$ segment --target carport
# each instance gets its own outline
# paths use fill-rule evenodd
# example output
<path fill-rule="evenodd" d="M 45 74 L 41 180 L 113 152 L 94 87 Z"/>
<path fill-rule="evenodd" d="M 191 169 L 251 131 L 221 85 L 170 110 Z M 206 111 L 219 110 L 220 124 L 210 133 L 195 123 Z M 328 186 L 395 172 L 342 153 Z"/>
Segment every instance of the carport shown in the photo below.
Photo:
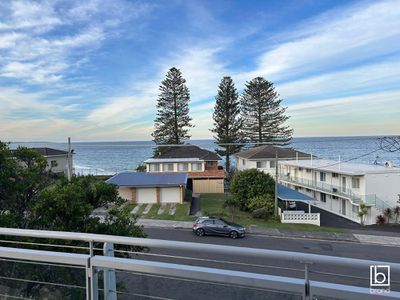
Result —
<path fill-rule="evenodd" d="M 279 183 L 278 188 L 278 199 L 284 201 L 290 201 L 308 203 L 308 213 L 311 213 L 311 202 L 313 202 L 318 201 L 313 198 L 309 196 L 290 188 L 285 186 Z"/>

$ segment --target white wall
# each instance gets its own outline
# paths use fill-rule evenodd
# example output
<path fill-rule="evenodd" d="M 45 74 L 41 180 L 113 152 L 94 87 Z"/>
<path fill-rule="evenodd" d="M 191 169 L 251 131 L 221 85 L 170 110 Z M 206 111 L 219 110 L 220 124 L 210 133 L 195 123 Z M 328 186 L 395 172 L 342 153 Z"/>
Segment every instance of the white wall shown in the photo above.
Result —
<path fill-rule="evenodd" d="M 48 168 L 50 168 L 52 160 L 53 161 L 55 161 L 57 165 L 57 166 L 52 168 L 52 170 L 54 173 L 58 173 L 63 172 L 66 174 L 67 174 L 68 166 L 68 160 L 66 155 L 64 156 L 46 157 L 46 159 L 48 163 Z"/>
<path fill-rule="evenodd" d="M 394 207 L 399 204 L 395 202 L 399 200 L 400 187 L 400 172 L 398 173 L 372 174 L 366 174 L 366 190 L 367 194 L 376 194 L 376 196 L 383 200 L 390 205 Z"/>

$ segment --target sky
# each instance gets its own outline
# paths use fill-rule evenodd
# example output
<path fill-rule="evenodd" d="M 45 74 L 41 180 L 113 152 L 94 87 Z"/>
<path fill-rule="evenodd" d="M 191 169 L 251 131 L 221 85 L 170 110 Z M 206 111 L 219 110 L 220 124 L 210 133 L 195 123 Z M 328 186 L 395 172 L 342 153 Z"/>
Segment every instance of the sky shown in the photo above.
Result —
<path fill-rule="evenodd" d="M 68 136 L 77 141 L 134 140 L 151 140 L 159 85 L 169 68 L 176 67 L 182 71 L 191 95 L 190 111 L 195 127 L 190 132 L 193 139 L 211 138 L 212 116 L 218 84 L 223 76 L 231 76 L 239 92 L 243 91 L 246 82 L 257 76 L 262 76 L 274 83 L 290 118 L 288 124 L 293 127 L 296 136 L 400 135 L 400 1 L 344 1 L 338 0 L 198 1 L 194 0 L 136 1 L 113 0 L 31 1 L 6 0 L 0 2 L 0 141 L 65 141 Z"/>

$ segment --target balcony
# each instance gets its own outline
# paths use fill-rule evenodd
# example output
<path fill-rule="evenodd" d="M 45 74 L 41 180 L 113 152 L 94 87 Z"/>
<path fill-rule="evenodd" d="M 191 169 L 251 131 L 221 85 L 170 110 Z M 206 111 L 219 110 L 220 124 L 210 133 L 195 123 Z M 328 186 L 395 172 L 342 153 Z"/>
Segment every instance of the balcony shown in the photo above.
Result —
<path fill-rule="evenodd" d="M 330 184 L 323 182 L 306 179 L 284 175 L 280 174 L 279 177 L 280 181 L 286 182 L 295 185 L 326 193 L 340 197 L 348 199 L 355 204 L 359 204 L 364 201 L 368 205 L 373 205 L 375 197 L 375 195 L 361 195 L 351 190 L 353 189 L 338 186 Z"/>
<path fill-rule="evenodd" d="M 0 270 L 12 272 L 12 276 L 1 276 L 0 287 L 0 297 L 17 299 L 36 298 L 61 299 L 234 299 L 381 299 L 382 295 L 371 294 L 368 286 L 370 265 L 383 264 L 390 265 L 392 276 L 400 274 L 400 264 L 396 263 L 346 258 L 284 251 L 162 240 L 67 232 L 28 230 L 0 228 L 1 243 L 9 246 L 0 248 Z M 202 261 L 207 260 L 207 253 L 219 254 L 229 263 L 229 256 L 239 256 L 244 258 L 240 264 L 260 272 L 242 271 L 218 268 L 218 262 L 212 261 L 213 268 L 185 263 L 165 262 L 166 258 L 175 261 L 179 259 L 172 254 L 178 249 L 193 253 L 206 253 Z M 133 252 L 115 249 L 113 245 L 126 245 L 159 249 L 170 251 L 171 255 L 157 255 L 157 251 L 153 252 Z M 360 278 L 359 285 L 348 285 L 349 281 L 354 282 L 346 273 L 346 269 L 359 270 Z M 398 299 L 400 286 L 393 284 L 390 293 L 385 294 L 385 299 Z M 344 284 L 319 280 L 332 278 L 333 270 Z M 272 274 L 272 272 L 289 271 L 292 277 Z M 77 241 L 88 246 L 70 246 L 71 241 Z M 285 267 L 272 266 L 278 261 L 283 262 Z M 245 263 L 246 259 L 257 260 L 251 264 Z M 69 241 L 63 245 L 56 244 L 56 241 Z M 52 275 L 43 278 L 41 271 Z M 14 272 L 17 268 L 28 272 Z M 32 242 L 45 238 L 45 242 Z M 13 268 L 4 268 L 6 263 Z M 20 241 L 27 238 L 30 242 Z M 119 255 L 124 254 L 124 257 L 113 257 Z M 62 272 L 56 272 L 56 268 Z"/>

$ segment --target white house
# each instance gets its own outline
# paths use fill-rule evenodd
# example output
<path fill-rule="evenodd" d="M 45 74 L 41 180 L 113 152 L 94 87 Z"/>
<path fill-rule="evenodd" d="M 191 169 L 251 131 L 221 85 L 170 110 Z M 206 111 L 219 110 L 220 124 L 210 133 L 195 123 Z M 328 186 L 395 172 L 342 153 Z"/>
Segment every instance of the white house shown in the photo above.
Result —
<path fill-rule="evenodd" d="M 146 167 L 146 171 L 150 173 L 167 173 L 165 174 L 180 172 L 180 173 L 184 172 L 188 175 L 187 188 L 193 191 L 193 193 L 224 193 L 224 184 L 225 172 L 222 167 L 218 165 L 218 161 L 222 159 L 214 152 L 192 145 L 183 145 L 179 146 L 174 146 L 170 147 L 161 153 L 144 161 Z"/>
<path fill-rule="evenodd" d="M 242 170 L 255 168 L 264 172 L 274 177 L 276 172 L 276 156 L 278 156 L 278 161 L 285 160 L 299 160 L 310 159 L 311 155 L 303 152 L 298 151 L 292 148 L 285 147 L 281 147 L 270 145 L 262 145 L 264 146 L 255 147 L 235 154 L 236 162 L 236 167 L 238 171 Z"/>
<path fill-rule="evenodd" d="M 400 188 L 400 168 L 391 167 L 391 166 L 370 165 L 355 163 L 347 163 L 329 160 L 319 159 L 314 160 L 295 160 L 279 161 L 279 178 L 280 182 L 300 192 L 311 196 L 319 201 L 313 204 L 318 207 L 325 210 L 356 222 L 360 223 L 360 219 L 357 215 L 360 203 L 364 202 L 369 210 L 365 220 L 365 224 L 375 224 L 377 215 L 382 214 L 384 209 L 389 207 L 393 208 L 397 205 L 396 201 L 399 200 Z"/>
<path fill-rule="evenodd" d="M 37 148 L 29 148 L 37 152 L 41 155 L 47 160 L 48 164 L 48 168 L 51 168 L 52 172 L 57 173 L 64 173 L 66 176 L 68 173 L 68 168 L 70 164 L 70 168 L 72 171 L 73 161 L 73 152 L 71 153 L 70 158 L 69 160 L 68 157 L 68 151 L 61 150 L 50 148 L 44 147 L 41 147 Z"/>
<path fill-rule="evenodd" d="M 107 183 L 117 185 L 120 197 L 135 203 L 152 203 L 156 204 L 167 203 L 182 203 L 184 199 L 186 182 L 187 182 L 187 175 L 184 173 L 159 173 L 133 172 L 123 172 L 115 175 L 106 181 Z"/>

